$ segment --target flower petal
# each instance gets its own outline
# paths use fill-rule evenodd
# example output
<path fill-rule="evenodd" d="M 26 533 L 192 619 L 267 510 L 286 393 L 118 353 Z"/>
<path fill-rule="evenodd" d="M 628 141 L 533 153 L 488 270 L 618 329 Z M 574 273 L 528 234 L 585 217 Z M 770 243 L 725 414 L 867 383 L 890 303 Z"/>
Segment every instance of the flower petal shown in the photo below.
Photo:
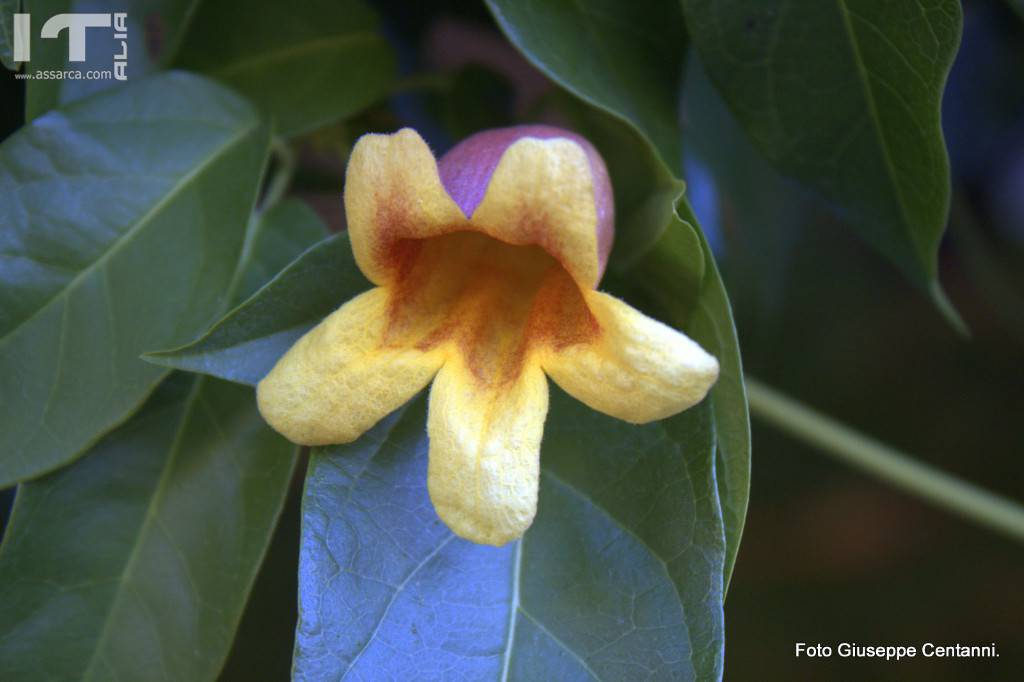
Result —
<path fill-rule="evenodd" d="M 376 288 L 349 301 L 295 343 L 258 385 L 257 398 L 261 414 L 272 427 L 293 442 L 305 445 L 319 445 L 352 442 L 387 414 L 398 408 L 429 383 L 443 362 L 440 351 L 424 352 L 403 343 L 385 343 L 389 322 L 389 298 L 386 289 Z"/>
<path fill-rule="evenodd" d="M 584 146 L 569 137 L 524 137 L 512 143 L 503 153 L 471 218 L 467 218 L 443 185 L 436 160 L 422 138 L 413 129 L 403 129 L 392 135 L 363 135 L 354 148 L 347 168 L 344 201 L 353 250 L 359 267 L 369 279 L 380 286 L 396 282 L 418 254 L 421 245 L 414 241 L 465 230 L 481 232 L 510 245 L 538 245 L 559 261 L 584 290 L 597 286 L 610 245 L 613 210 L 604 164 L 592 163 Z M 602 190 L 595 194 L 595 183 Z"/>
<path fill-rule="evenodd" d="M 537 363 L 527 362 L 520 373 L 508 382 L 484 383 L 455 355 L 441 369 L 431 389 L 428 420 L 429 450 L 428 489 L 438 515 L 458 535 L 474 542 L 500 546 L 521 536 L 531 524 L 536 513 L 539 473 L 540 444 L 548 405 L 548 390 L 546 378 Z"/>
<path fill-rule="evenodd" d="M 542 364 L 547 375 L 567 392 L 594 409 L 632 423 L 643 423 L 671 416 L 700 402 L 718 377 L 718 362 L 689 337 L 641 313 L 618 299 L 600 292 L 585 292 L 587 304 L 602 330 L 593 342 L 573 344 L 560 349 L 552 348 L 543 355 Z"/>
<path fill-rule="evenodd" d="M 461 141 L 446 153 L 438 162 L 438 169 L 445 188 L 467 216 L 473 215 L 483 198 L 495 170 L 508 147 L 524 137 L 541 139 L 562 138 L 577 143 L 586 154 L 592 179 L 597 217 L 597 235 L 599 268 L 602 272 L 609 256 L 614 236 L 614 199 L 607 168 L 598 150 L 585 138 L 571 131 L 546 125 L 518 125 L 481 131 Z"/>
<path fill-rule="evenodd" d="M 557 259 L 583 289 L 595 289 L 601 273 L 598 239 L 598 213 L 595 201 L 594 180 L 586 152 L 581 145 L 567 138 L 540 139 L 527 137 L 515 142 L 506 149 L 492 176 L 483 199 L 471 217 L 472 228 L 509 244 L 539 246 Z"/>
<path fill-rule="evenodd" d="M 363 135 L 355 145 L 347 167 L 344 197 L 348 229 L 356 261 L 363 273 L 375 284 L 382 285 L 395 281 L 400 275 L 403 258 L 402 240 L 425 238 L 467 228 L 467 219 L 443 187 L 433 154 L 418 133 L 411 129 L 403 129 L 392 135 Z"/>

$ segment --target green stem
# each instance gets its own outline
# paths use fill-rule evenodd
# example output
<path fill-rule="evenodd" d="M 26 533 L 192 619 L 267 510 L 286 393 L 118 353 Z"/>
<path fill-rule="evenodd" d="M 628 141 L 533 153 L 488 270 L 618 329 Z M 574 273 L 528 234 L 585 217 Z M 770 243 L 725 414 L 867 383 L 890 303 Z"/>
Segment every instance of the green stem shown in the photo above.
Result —
<path fill-rule="evenodd" d="M 296 168 L 296 162 L 295 153 L 284 139 L 275 136 L 271 143 L 271 150 L 277 164 L 274 173 L 269 182 L 258 211 L 263 212 L 276 204 L 286 193 L 290 184 Z"/>
<path fill-rule="evenodd" d="M 748 376 L 746 384 L 751 412 L 789 434 L 818 447 L 826 452 L 913 494 L 988 527 L 1007 534 L 1018 540 L 1024 540 L 1024 508 L 1020 504 L 926 465 L 878 441 L 860 433 L 788 397 Z"/>

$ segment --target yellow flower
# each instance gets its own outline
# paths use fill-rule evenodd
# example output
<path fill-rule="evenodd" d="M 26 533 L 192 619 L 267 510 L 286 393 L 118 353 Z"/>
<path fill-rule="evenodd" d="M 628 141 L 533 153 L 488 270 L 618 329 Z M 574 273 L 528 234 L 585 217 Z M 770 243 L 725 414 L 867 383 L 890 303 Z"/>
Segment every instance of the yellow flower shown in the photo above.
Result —
<path fill-rule="evenodd" d="M 540 447 L 548 405 L 547 377 L 591 408 L 630 422 L 642 423 L 671 416 L 701 401 L 718 376 L 718 362 L 688 337 L 644 315 L 612 296 L 596 291 L 611 245 L 614 214 L 605 163 L 591 145 L 575 134 L 549 127 L 533 126 L 487 131 L 465 140 L 437 163 L 424 141 L 410 128 L 391 135 L 366 135 L 357 142 L 348 165 L 344 197 L 350 237 L 357 265 L 376 286 L 346 303 L 298 341 L 258 385 L 259 409 L 269 424 L 296 444 L 319 445 L 351 442 L 433 381 L 429 399 L 429 493 L 439 517 L 457 534 L 474 542 L 501 545 L 521 536 L 532 523 L 537 505 Z"/>

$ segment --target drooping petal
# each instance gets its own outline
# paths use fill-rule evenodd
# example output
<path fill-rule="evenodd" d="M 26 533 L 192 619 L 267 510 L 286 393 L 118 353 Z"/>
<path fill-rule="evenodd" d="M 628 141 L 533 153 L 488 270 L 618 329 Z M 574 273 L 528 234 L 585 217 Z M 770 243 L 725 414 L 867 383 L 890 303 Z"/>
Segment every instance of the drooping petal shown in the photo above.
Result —
<path fill-rule="evenodd" d="M 531 524 L 536 512 L 539 477 L 540 444 L 548 405 L 547 381 L 540 367 L 528 361 L 519 373 L 505 382 L 489 383 L 481 381 L 456 355 L 448 361 L 438 374 L 431 389 L 428 422 L 429 448 L 428 488 L 437 514 L 457 535 L 475 542 L 500 546 L 521 536 Z"/>
<path fill-rule="evenodd" d="M 426 352 L 415 348 L 403 338 L 389 339 L 389 295 L 384 288 L 375 288 L 352 299 L 297 341 L 258 386 L 257 396 L 260 413 L 272 427 L 293 442 L 305 445 L 320 445 L 352 442 L 382 418 L 402 405 L 430 382 L 443 362 L 442 354 L 437 350 Z"/>
<path fill-rule="evenodd" d="M 392 135 L 363 135 L 354 147 L 347 167 L 344 197 L 348 229 L 356 261 L 363 273 L 375 284 L 384 285 L 399 279 L 409 245 L 402 240 L 421 239 L 467 228 L 468 220 L 442 186 L 434 156 L 422 138 L 413 129 L 403 129 Z"/>
<path fill-rule="evenodd" d="M 518 140 L 506 149 L 492 175 L 483 198 L 471 217 L 472 228 L 511 244 L 539 246 L 561 263 L 582 289 L 595 289 L 602 273 L 597 231 L 598 219 L 593 177 L 586 152 L 579 144 L 566 138 L 539 139 L 527 137 Z"/>
<path fill-rule="evenodd" d="M 548 350 L 541 361 L 547 375 L 567 392 L 594 409 L 632 423 L 644 423 L 673 415 L 700 402 L 717 379 L 719 369 L 717 361 L 689 337 L 643 314 L 608 294 L 591 291 L 585 293 L 587 305 L 602 329 L 593 341 Z"/>

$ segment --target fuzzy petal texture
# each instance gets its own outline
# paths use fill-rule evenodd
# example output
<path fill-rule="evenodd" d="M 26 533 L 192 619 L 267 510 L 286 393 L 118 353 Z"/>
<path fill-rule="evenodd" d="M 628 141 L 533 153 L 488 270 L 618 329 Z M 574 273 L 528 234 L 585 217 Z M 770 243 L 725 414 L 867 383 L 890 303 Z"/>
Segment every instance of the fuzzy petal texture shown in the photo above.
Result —
<path fill-rule="evenodd" d="M 478 543 L 500 546 L 523 535 L 535 516 L 538 496 L 540 445 L 548 404 L 548 388 L 545 376 L 536 363 L 528 363 L 512 381 L 498 384 L 482 382 L 457 357 L 447 362 L 435 379 L 430 394 L 428 423 L 429 447 L 428 490 L 438 515 L 457 535 Z"/>
<path fill-rule="evenodd" d="M 258 385 L 257 396 L 259 409 L 266 422 L 292 442 L 309 446 L 352 442 L 382 418 L 404 404 L 431 381 L 443 362 L 443 355 L 438 351 L 424 352 L 401 342 L 393 345 L 388 342 L 389 298 L 385 289 L 375 288 L 351 300 L 302 337 L 278 362 L 273 369 Z"/>
<path fill-rule="evenodd" d="M 509 245 L 538 245 L 561 263 L 582 288 L 595 288 L 601 273 L 598 237 L 598 212 L 590 163 L 584 147 L 569 138 L 540 139 L 525 137 L 508 146 L 489 180 L 486 194 L 469 219 L 443 187 L 436 160 L 423 139 L 412 129 L 404 129 L 393 135 L 364 135 L 356 145 L 348 164 L 344 197 L 349 233 L 358 266 L 371 281 L 382 286 L 400 280 L 416 250 L 416 241 L 460 231 L 480 232 Z"/>
<path fill-rule="evenodd" d="M 363 135 L 355 146 L 347 166 L 344 199 L 348 229 L 355 258 L 360 269 L 374 284 L 385 285 L 400 279 L 404 257 L 403 240 L 422 239 L 468 228 L 468 221 L 458 206 L 443 187 L 433 154 L 418 133 L 410 129 L 403 129 L 392 135 Z"/>
<path fill-rule="evenodd" d="M 594 183 L 586 151 L 577 143 L 566 138 L 539 139 L 527 137 L 519 140 L 508 147 L 492 175 L 484 197 L 472 215 L 472 227 L 507 243 L 519 245 L 531 244 L 539 246 L 558 261 L 583 289 L 596 288 L 601 274 L 597 229 L 598 217 L 594 191 Z"/>
<path fill-rule="evenodd" d="M 568 130 L 544 125 L 523 125 L 482 131 L 463 140 L 444 155 L 437 164 L 445 188 L 467 216 L 472 216 L 482 201 L 497 167 L 508 148 L 523 138 L 546 140 L 554 138 L 575 142 L 585 153 L 590 171 L 597 217 L 596 234 L 598 249 L 599 271 L 603 273 L 614 239 L 614 198 L 609 176 L 604 162 L 596 148 L 581 136 Z M 554 150 L 558 146 L 548 146 L 547 150 Z"/>
<path fill-rule="evenodd" d="M 567 392 L 593 409 L 632 423 L 645 423 L 674 415 L 700 402 L 717 379 L 719 370 L 718 362 L 689 337 L 647 316 L 608 294 L 591 291 L 585 293 L 587 305 L 601 327 L 601 333 L 594 342 L 576 344 L 546 353 L 541 363 L 548 376 Z"/>

